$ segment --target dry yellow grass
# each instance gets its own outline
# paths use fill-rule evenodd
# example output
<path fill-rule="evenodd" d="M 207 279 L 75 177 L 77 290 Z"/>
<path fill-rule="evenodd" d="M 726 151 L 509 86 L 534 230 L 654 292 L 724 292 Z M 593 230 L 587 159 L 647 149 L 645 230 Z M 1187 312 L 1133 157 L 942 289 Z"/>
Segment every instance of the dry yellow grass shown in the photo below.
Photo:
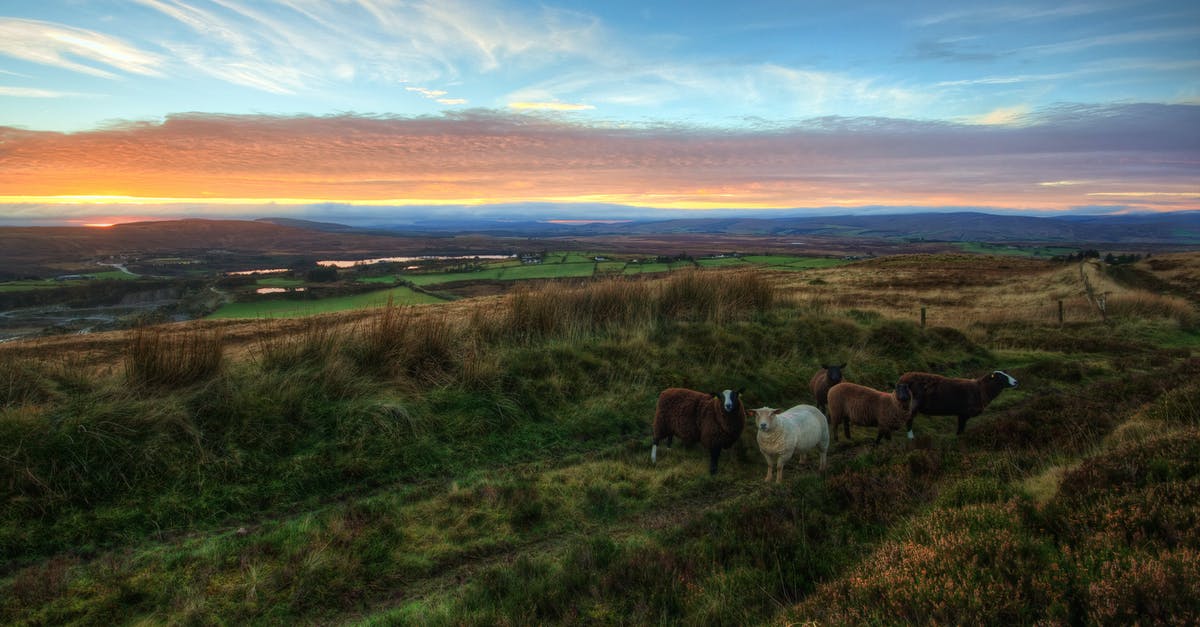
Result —
<path fill-rule="evenodd" d="M 785 294 L 797 305 L 827 310 L 859 309 L 877 312 L 887 317 L 918 321 L 922 307 L 926 308 L 927 325 L 966 328 L 977 323 L 1024 322 L 1032 324 L 1058 324 L 1058 300 L 1063 300 L 1066 321 L 1072 322 L 1100 320 L 1099 312 L 1089 303 L 1078 264 L 1064 264 L 1041 261 L 962 255 L 914 255 L 873 260 L 840 267 L 779 277 Z"/>
<path fill-rule="evenodd" d="M 798 272 L 765 272 L 760 275 L 777 287 L 783 304 L 832 313 L 853 310 L 873 311 L 890 318 L 919 321 L 922 307 L 926 308 L 926 324 L 969 330 L 984 325 L 1001 324 L 1058 325 L 1058 302 L 1062 301 L 1066 323 L 1097 322 L 1103 319 L 1095 298 L 1103 295 L 1109 316 L 1176 319 L 1181 325 L 1200 318 L 1194 306 L 1184 298 L 1128 288 L 1111 279 L 1100 262 L 1062 263 L 1028 259 L 961 254 L 901 255 L 873 259 L 839 267 Z M 163 326 L 166 335 L 200 332 L 218 333 L 223 339 L 226 358 L 239 360 L 272 339 L 302 335 L 315 324 L 329 331 L 352 335 L 376 323 L 379 316 L 388 315 L 381 308 L 294 319 L 197 321 Z M 41 360 L 69 354 L 100 371 L 119 363 L 131 336 L 128 330 L 85 335 L 38 338 L 0 345 L 0 358 Z M 445 304 L 405 306 L 405 316 L 420 318 L 430 316 L 459 322 L 463 328 L 484 329 L 496 326 L 508 312 L 511 295 L 473 297 Z M 1138 263 L 1138 268 L 1184 291 L 1195 288 L 1200 295 L 1200 252 L 1156 256 Z"/>

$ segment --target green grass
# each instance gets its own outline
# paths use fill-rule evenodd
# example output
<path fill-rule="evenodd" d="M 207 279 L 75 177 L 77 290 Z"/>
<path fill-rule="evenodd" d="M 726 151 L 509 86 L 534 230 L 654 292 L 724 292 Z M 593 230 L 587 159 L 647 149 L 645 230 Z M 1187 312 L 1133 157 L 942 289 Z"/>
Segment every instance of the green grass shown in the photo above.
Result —
<path fill-rule="evenodd" d="M 279 276 L 281 277 L 265 277 L 257 279 L 256 285 L 267 287 L 292 287 L 304 285 L 305 280 L 297 278 Z"/>
<path fill-rule="evenodd" d="M 834 267 L 851 263 L 846 260 L 822 257 L 812 257 L 772 255 L 768 256 L 749 256 L 743 257 L 747 262 L 770 267 L 774 269 L 809 269 Z"/>
<path fill-rule="evenodd" d="M 1199 360 L 1191 356 L 1197 335 L 1167 321 L 1139 323 L 1115 343 L 1106 324 L 1059 328 L 997 327 L 973 335 L 873 317 L 793 309 L 780 303 L 756 274 L 705 271 L 543 290 L 521 290 L 477 317 L 412 316 L 402 306 L 383 309 L 365 325 L 340 333 L 315 320 L 295 337 L 265 340 L 246 358 L 194 376 L 190 367 L 165 385 L 126 385 L 153 371 L 153 359 L 141 360 L 138 371 L 80 378 L 71 367 L 5 362 L 0 368 L 0 458 L 0 621 L 7 624 L 120 623 L 606 624 L 953 623 L 981 624 L 1195 622 L 1200 504 Z M 918 440 L 895 439 L 874 447 L 872 429 L 859 427 L 830 450 L 830 468 L 820 475 L 813 453 L 791 462 L 782 485 L 763 484 L 764 465 L 750 428 L 709 477 L 705 451 L 678 444 L 649 464 L 649 425 L 658 391 L 673 384 L 703 390 L 745 386 L 747 404 L 783 407 L 808 401 L 807 378 L 829 354 L 848 354 L 847 377 L 879 388 L 910 368 L 966 375 L 1001 366 L 1021 380 L 955 437 L 953 419 L 917 419 Z"/>
<path fill-rule="evenodd" d="M 673 264 L 652 262 L 651 263 L 629 264 L 625 265 L 624 274 L 630 274 L 657 273 L 666 273 L 672 270 Z"/>
<path fill-rule="evenodd" d="M 1079 248 L 1075 247 L 1020 246 L 977 242 L 955 242 L 954 245 L 964 252 L 979 254 L 1007 256 L 1015 256 L 1045 258 L 1050 258 L 1057 255 L 1065 255 L 1078 252 Z"/>
<path fill-rule="evenodd" d="M 519 266 L 489 267 L 478 272 L 413 274 L 402 277 L 417 286 L 428 286 L 449 283 L 458 281 L 481 280 L 514 281 L 532 279 L 586 277 L 593 276 L 595 264 L 590 262 L 529 264 Z"/>
<path fill-rule="evenodd" d="M 139 275 L 125 272 L 117 270 L 90 273 L 88 274 L 97 280 L 133 280 L 139 278 Z"/>
<path fill-rule="evenodd" d="M 357 279 L 358 282 L 363 283 L 370 283 L 393 284 L 398 280 L 396 276 L 378 276 L 376 277 L 364 277 Z"/>
<path fill-rule="evenodd" d="M 725 257 L 727 258 L 707 258 L 697 259 L 696 263 L 701 267 L 706 268 L 722 268 L 740 266 L 745 265 L 745 261 L 739 258 Z"/>
<path fill-rule="evenodd" d="M 265 300 L 250 302 L 228 303 L 206 317 L 210 319 L 292 317 L 312 315 L 384 306 L 391 300 L 396 304 L 422 304 L 444 302 L 442 299 L 415 291 L 405 285 L 395 288 L 348 296 L 334 297 L 312 300 Z"/>
<path fill-rule="evenodd" d="M 0 283 L 0 292 L 11 292 L 50 289 L 82 285 L 92 280 L 131 280 L 139 278 L 139 275 L 125 273 L 119 270 L 91 272 L 82 275 L 91 278 L 66 280 L 44 279 L 11 281 Z"/>
<path fill-rule="evenodd" d="M 50 289 L 67 286 L 80 285 L 84 281 L 65 281 L 43 280 L 24 280 L 0 283 L 0 292 L 13 292 Z"/>

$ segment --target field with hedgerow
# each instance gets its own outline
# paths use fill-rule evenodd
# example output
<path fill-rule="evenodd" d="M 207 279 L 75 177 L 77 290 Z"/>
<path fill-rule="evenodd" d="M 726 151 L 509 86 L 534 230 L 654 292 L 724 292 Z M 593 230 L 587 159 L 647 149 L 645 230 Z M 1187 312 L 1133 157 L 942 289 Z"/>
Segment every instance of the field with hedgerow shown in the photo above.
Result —
<path fill-rule="evenodd" d="M 659 276 L 535 282 L 500 296 L 272 321 L 204 321 L 71 338 L 29 340 L 0 345 L 0 624 L 244 624 L 344 623 L 378 625 L 617 624 L 1197 624 L 1200 616 L 1200 314 L 1197 309 L 1200 254 L 1162 255 L 1124 266 L 967 255 L 890 256 L 824 269 L 705 268 Z M 822 363 L 845 363 L 846 379 L 884 390 L 910 369 L 971 378 L 1000 368 L 1019 380 L 955 437 L 955 417 L 917 417 L 912 441 L 901 435 L 873 447 L 875 432 L 861 426 L 832 446 L 824 474 L 811 453 L 790 463 L 782 483 L 767 483 L 751 425 L 710 477 L 706 451 L 677 443 L 650 462 L 650 425 L 658 392 L 673 385 L 707 391 L 742 387 L 748 408 L 812 403 L 807 381 Z"/>

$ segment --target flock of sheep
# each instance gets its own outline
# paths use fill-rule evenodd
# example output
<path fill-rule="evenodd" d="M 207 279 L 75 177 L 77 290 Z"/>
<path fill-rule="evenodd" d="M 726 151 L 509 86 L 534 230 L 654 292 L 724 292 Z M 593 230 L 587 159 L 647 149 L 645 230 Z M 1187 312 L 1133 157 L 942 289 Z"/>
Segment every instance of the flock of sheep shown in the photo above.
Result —
<path fill-rule="evenodd" d="M 810 386 L 816 405 L 798 405 L 786 410 L 764 407 L 752 410 L 758 446 L 768 464 L 765 480 L 782 481 L 783 466 L 794 456 L 815 448 L 820 450 L 820 471 L 825 469 L 831 433 L 836 442 L 838 426 L 842 426 L 846 438 L 850 439 L 850 424 L 877 428 L 876 444 L 903 426 L 911 439 L 913 419 L 919 413 L 929 416 L 958 416 L 957 434 L 961 434 L 969 418 L 979 415 L 988 404 L 1005 389 L 1018 386 L 1016 379 L 1002 371 L 996 370 L 977 379 L 952 378 L 924 372 L 909 372 L 902 375 L 891 394 L 843 380 L 842 365 L 824 365 L 811 379 Z M 710 454 L 709 472 L 715 474 L 720 451 L 731 447 L 740 439 L 748 413 L 741 400 L 742 390 L 727 390 L 712 394 L 681 388 L 668 388 L 659 394 L 653 425 L 652 463 L 657 460 L 658 444 L 664 440 L 669 447 L 675 437 L 686 443 L 699 442 Z"/>

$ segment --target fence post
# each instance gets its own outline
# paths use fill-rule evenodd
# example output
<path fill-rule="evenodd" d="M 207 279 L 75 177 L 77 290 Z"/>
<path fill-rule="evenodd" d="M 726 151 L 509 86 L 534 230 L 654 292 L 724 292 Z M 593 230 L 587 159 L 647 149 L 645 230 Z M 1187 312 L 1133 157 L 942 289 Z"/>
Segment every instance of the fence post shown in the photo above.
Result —
<path fill-rule="evenodd" d="M 925 328 L 926 324 L 926 307 L 921 307 L 920 314 L 920 324 L 921 328 Z"/>

